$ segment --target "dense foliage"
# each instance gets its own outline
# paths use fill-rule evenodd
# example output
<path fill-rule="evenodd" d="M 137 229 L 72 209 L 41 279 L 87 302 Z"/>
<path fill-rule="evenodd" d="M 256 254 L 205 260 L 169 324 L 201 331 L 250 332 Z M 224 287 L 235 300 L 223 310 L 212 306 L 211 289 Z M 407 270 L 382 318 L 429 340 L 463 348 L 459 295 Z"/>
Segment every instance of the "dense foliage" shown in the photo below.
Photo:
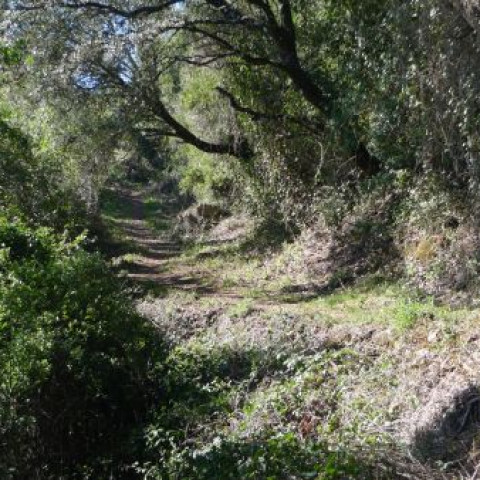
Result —
<path fill-rule="evenodd" d="M 1 264 L 0 271 L 0 329 L 2 333 L 0 347 L 1 378 L 0 383 L 0 427 L 1 431 L 0 470 L 2 478 L 100 478 L 114 472 L 123 472 L 124 478 L 128 478 L 128 469 L 131 465 L 136 436 L 154 399 L 158 399 L 158 374 L 155 370 L 162 354 L 162 342 L 145 322 L 135 314 L 119 283 L 98 255 L 87 253 L 80 246 L 81 240 L 65 242 L 46 229 L 31 230 L 21 223 L 2 217 L 0 224 Z"/>
<path fill-rule="evenodd" d="M 1 334 L 0 353 L 0 473 L 4 479 L 47 479 L 142 478 L 143 474 L 156 479 L 285 478 L 287 474 L 299 478 L 337 479 L 347 475 L 362 478 L 366 471 L 352 455 L 332 450 L 321 442 L 302 442 L 291 432 L 258 431 L 254 436 L 242 437 L 214 431 L 201 431 L 195 442 L 186 437 L 189 427 L 228 414 L 232 407 L 231 399 L 247 382 L 286 367 L 267 352 L 244 351 L 196 345 L 182 347 L 166 343 L 150 324 L 136 313 L 122 284 L 113 275 L 99 255 L 82 250 L 82 237 L 69 243 L 45 228 L 32 229 L 3 217 L 0 221 L 0 330 Z"/>
<path fill-rule="evenodd" d="M 2 2 L 0 36 L 0 477 L 10 479 L 96 478 L 215 479 L 347 478 L 366 473 L 348 453 L 333 451 L 323 442 L 305 442 L 288 432 L 259 432 L 249 437 L 198 435 L 195 446 L 185 437 L 191 421 L 228 413 L 232 392 L 255 371 L 259 356 L 251 352 L 242 359 L 227 351 L 189 352 L 167 343 L 135 311 L 130 294 L 92 245 L 92 231 L 97 219 L 99 194 L 109 180 L 174 180 L 174 187 L 200 202 L 253 213 L 267 231 L 254 238 L 298 234 L 307 225 L 322 225 L 328 232 L 319 237 L 332 247 L 335 271 L 329 289 L 396 262 L 401 270 L 434 294 L 437 280 L 461 290 L 475 282 L 479 272 L 478 214 L 480 175 L 480 50 L 477 0 L 106 0 L 102 2 L 15 0 Z"/>
<path fill-rule="evenodd" d="M 43 136 L 54 140 L 47 153 L 62 156 L 76 173 L 78 189 L 91 210 L 95 206 L 98 190 L 119 161 L 137 178 L 158 177 L 158 169 L 173 168 L 183 178 L 182 187 L 200 200 L 239 204 L 263 216 L 274 217 L 292 228 L 310 219 L 331 201 L 332 191 L 344 190 L 354 196 L 357 185 L 380 173 L 409 172 L 415 177 L 434 174 L 444 176 L 446 188 L 464 188 L 471 204 L 475 203 L 478 180 L 478 76 L 475 2 L 429 0 L 424 2 L 363 1 L 243 0 L 238 2 L 205 0 L 160 2 L 132 0 L 125 2 L 27 2 L 13 2 L 5 15 L 5 38 L 21 38 L 23 48 L 33 53 L 17 71 L 17 84 L 4 87 L 15 101 L 20 117 L 39 102 L 44 113 L 36 121 L 50 120 L 50 127 L 43 126 Z"/>

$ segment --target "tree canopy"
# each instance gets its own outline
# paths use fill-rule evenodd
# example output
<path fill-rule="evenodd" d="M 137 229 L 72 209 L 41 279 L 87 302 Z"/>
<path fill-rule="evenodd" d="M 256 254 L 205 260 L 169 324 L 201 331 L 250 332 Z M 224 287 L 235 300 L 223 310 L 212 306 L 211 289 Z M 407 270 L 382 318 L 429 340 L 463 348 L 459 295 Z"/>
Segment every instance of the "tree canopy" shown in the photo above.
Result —
<path fill-rule="evenodd" d="M 303 342 L 312 325 L 272 334 L 264 321 L 260 329 L 274 343 L 235 350 L 236 337 L 228 347 L 206 345 L 195 315 L 179 319 L 173 340 L 146 323 L 133 308 L 138 291 L 112 273 L 140 253 L 153 255 L 138 270 L 156 268 L 155 279 L 168 274 L 154 247 L 163 244 L 142 215 L 154 211 L 156 226 L 187 206 L 171 236 L 180 244 L 182 221 L 210 226 L 229 212 L 253 224 L 251 235 L 240 245 L 227 244 L 213 262 L 216 285 L 250 286 L 252 297 L 221 311 L 236 320 L 256 302 L 258 285 L 269 287 L 261 301 L 294 294 L 325 295 L 370 273 L 374 282 L 401 276 L 430 295 L 448 287 L 478 302 L 480 171 L 480 0 L 0 0 L 0 476 L 10 479 L 97 478 L 261 478 L 268 469 L 274 478 L 365 478 L 362 463 L 343 451 L 345 430 L 338 429 L 339 449 L 331 450 L 330 431 L 337 429 L 337 406 L 343 386 L 338 372 L 360 377 L 373 362 L 362 340 L 360 357 L 332 342 Z M 262 382 L 279 389 L 270 391 L 287 421 L 243 438 L 242 425 L 217 442 L 216 421 L 238 423 L 254 411 L 249 429 L 264 412 L 246 398 Z M 430 321 L 434 307 L 401 299 L 380 308 L 406 328 L 417 320 Z M 211 249 L 193 253 L 160 289 L 163 296 L 174 281 L 189 284 L 193 266 L 211 256 Z M 136 254 L 105 260 L 119 246 L 109 238 L 117 230 L 139 234 Z M 316 398 L 304 410 L 290 411 L 281 402 L 298 387 Z M 444 323 L 432 332 L 420 332 L 421 338 L 436 346 L 436 337 L 469 337 Z M 132 181 L 152 181 L 144 191 L 165 195 L 164 204 L 132 194 Z M 232 279 L 223 276 L 222 269 L 231 258 L 251 263 Z M 458 418 L 471 421 L 479 395 Z M 282 314 L 274 328 L 290 329 L 291 318 Z M 286 359 L 284 352 L 292 334 L 299 336 Z M 293 285 L 292 271 L 306 267 L 296 278 L 310 283 Z M 398 405 L 392 404 L 387 417 L 390 431 Z M 130 227 L 115 213 L 130 209 Z M 287 273 L 274 280 L 277 259 Z M 244 403 L 235 419 L 229 402 Z M 316 400 L 327 391 L 331 397 L 324 405 Z M 362 297 L 357 306 L 363 313 L 367 297 Z M 217 314 L 205 313 L 205 326 Z M 211 223 L 198 219 L 210 211 Z M 281 242 L 282 257 L 272 257 Z M 287 390 L 282 375 L 295 386 Z M 259 276 L 257 283 L 241 278 Z M 347 434 L 357 436 L 356 424 Z M 208 416 L 208 432 L 201 431 Z M 110 207 L 115 214 L 101 216 Z"/>

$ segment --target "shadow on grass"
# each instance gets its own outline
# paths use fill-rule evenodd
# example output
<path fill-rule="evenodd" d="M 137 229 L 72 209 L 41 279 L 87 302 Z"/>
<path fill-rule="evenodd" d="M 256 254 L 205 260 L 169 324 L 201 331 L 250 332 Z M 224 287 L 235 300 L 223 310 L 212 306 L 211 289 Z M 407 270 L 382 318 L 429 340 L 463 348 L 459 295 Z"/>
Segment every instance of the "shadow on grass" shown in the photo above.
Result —
<path fill-rule="evenodd" d="M 250 236 L 244 240 L 240 247 L 240 251 L 245 254 L 252 253 L 262 254 L 261 253 L 277 251 L 283 246 L 285 242 L 289 242 L 293 241 L 296 233 L 288 229 L 284 223 L 273 219 L 266 219 L 258 225 Z"/>
<path fill-rule="evenodd" d="M 268 480 L 309 479 L 313 480 L 382 479 L 398 478 L 383 465 L 383 470 L 374 471 L 373 463 L 366 462 L 367 457 L 373 458 L 373 452 L 363 455 L 333 450 L 317 439 L 302 438 L 294 427 L 258 427 L 257 431 L 231 434 L 228 428 L 222 428 L 229 416 L 240 406 L 231 400 L 237 385 L 242 385 L 242 392 L 255 390 L 265 378 L 277 375 L 289 375 L 284 371 L 285 365 L 276 354 L 257 349 L 238 351 L 231 348 L 204 348 L 200 345 L 188 348 L 178 347 L 173 349 L 166 363 L 165 376 L 167 405 L 160 407 L 152 431 L 158 432 L 155 442 L 155 448 L 163 447 L 162 463 L 156 462 L 153 468 L 158 478 L 181 478 L 185 480 L 223 480 L 228 478 Z M 219 428 L 212 440 L 212 429 Z"/>
<path fill-rule="evenodd" d="M 115 219 L 131 219 L 134 215 L 132 200 L 127 196 L 116 190 L 110 189 L 106 189 L 101 192 L 100 199 L 100 209 L 103 215 Z"/>

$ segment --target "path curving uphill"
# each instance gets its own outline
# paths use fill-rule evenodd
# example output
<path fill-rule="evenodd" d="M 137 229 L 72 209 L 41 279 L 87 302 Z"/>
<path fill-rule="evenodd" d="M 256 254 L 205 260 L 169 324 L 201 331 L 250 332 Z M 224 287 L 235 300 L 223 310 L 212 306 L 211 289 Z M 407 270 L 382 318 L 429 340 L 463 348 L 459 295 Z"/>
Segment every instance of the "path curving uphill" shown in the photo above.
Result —
<path fill-rule="evenodd" d="M 124 242 L 129 246 L 130 252 L 122 256 L 121 267 L 127 278 L 144 285 L 174 289 L 189 290 L 201 292 L 207 290 L 206 279 L 201 276 L 192 275 L 191 271 L 171 268 L 172 260 L 179 259 L 184 251 L 184 247 L 180 241 L 172 238 L 170 227 L 162 231 L 157 231 L 152 224 L 158 217 L 169 226 L 173 225 L 178 207 L 167 202 L 158 203 L 157 209 L 152 209 L 146 193 L 141 190 L 137 191 L 123 190 L 119 195 L 119 200 L 122 204 L 121 210 L 128 213 L 114 220 L 115 228 Z"/>

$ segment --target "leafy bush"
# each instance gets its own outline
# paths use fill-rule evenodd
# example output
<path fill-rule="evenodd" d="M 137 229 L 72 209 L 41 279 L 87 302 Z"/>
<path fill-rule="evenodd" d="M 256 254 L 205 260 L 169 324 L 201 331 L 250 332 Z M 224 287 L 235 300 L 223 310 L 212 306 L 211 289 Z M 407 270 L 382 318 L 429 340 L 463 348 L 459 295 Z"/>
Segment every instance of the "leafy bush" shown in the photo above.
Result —
<path fill-rule="evenodd" d="M 235 195 L 235 169 L 224 160 L 213 158 L 209 155 L 200 153 L 191 148 L 183 147 L 182 152 L 187 162 L 183 167 L 181 173 L 180 190 L 185 194 L 192 195 L 199 202 L 207 202 L 228 201 Z"/>
<path fill-rule="evenodd" d="M 151 405 L 159 394 L 157 364 L 164 354 L 163 345 L 152 329 L 135 312 L 121 285 L 98 255 L 85 252 L 81 247 L 81 238 L 73 242 L 63 241 L 46 229 L 32 230 L 20 223 L 10 224 L 4 218 L 0 222 L 0 443 L 0 477 L 8 479 L 41 478 L 105 478 L 110 474 L 130 479 L 129 466 L 133 462 L 136 437 Z"/>
<path fill-rule="evenodd" d="M 156 479 L 171 478 L 181 478 L 185 480 L 219 480 L 228 479 L 281 480 L 285 479 L 338 480 L 348 478 L 362 478 L 359 474 L 364 473 L 354 459 L 347 455 L 329 452 L 325 445 L 311 442 L 301 443 L 293 433 L 271 435 L 267 438 L 258 437 L 246 440 L 216 437 L 212 443 L 202 448 L 187 448 L 176 453 L 169 462 L 156 471 L 152 469 L 149 473 Z"/>
<path fill-rule="evenodd" d="M 72 178 L 66 179 L 71 173 L 67 174 L 64 163 L 68 163 L 65 158 L 52 158 L 46 157 L 37 152 L 32 138 L 17 127 L 10 124 L 10 112 L 0 102 L 0 213 L 19 216 L 31 225 L 49 225 L 59 231 L 63 231 L 65 227 L 78 233 L 84 228 L 87 223 L 85 203 L 81 201 L 77 191 L 78 189 Z"/>

